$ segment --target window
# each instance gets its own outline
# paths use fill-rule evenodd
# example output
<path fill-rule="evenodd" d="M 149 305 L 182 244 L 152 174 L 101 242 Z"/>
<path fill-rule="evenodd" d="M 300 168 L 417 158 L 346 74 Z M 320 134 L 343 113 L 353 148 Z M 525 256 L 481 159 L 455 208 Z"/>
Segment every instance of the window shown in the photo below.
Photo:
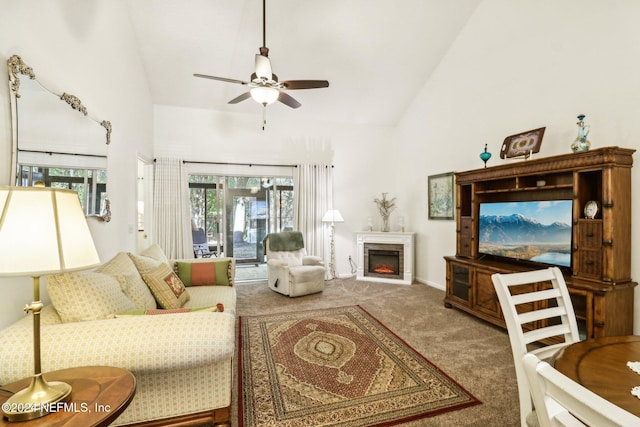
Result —
<path fill-rule="evenodd" d="M 222 237 L 222 225 L 223 217 L 222 213 L 223 199 L 223 177 L 204 175 L 190 175 L 189 180 L 192 227 L 194 230 L 201 229 L 205 231 L 207 242 L 211 250 L 217 253 L 222 253 L 223 242 Z"/>
<path fill-rule="evenodd" d="M 107 196 L 106 190 L 107 174 L 105 169 L 98 169 L 69 168 L 55 167 L 48 167 L 28 165 L 20 165 L 20 186 L 32 186 L 41 183 L 46 187 L 69 189 L 76 191 L 80 199 L 81 205 L 86 215 L 92 215 L 100 212 Z"/>
<path fill-rule="evenodd" d="M 269 191 L 269 197 L 270 205 L 274 207 L 274 212 L 271 218 L 270 228 L 273 232 L 293 230 L 294 204 L 293 178 L 276 178 L 274 186 Z"/>

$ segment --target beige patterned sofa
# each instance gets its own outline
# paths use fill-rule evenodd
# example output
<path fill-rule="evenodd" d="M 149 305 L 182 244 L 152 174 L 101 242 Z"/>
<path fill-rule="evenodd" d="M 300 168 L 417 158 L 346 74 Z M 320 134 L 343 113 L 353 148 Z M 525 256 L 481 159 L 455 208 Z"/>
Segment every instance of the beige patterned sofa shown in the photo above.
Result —
<path fill-rule="evenodd" d="M 233 258 L 222 258 L 168 261 L 158 246 L 152 246 L 140 255 L 121 253 L 92 272 L 65 273 L 46 277 L 47 288 L 52 301 L 41 313 L 41 336 L 42 370 L 46 372 L 75 366 L 104 365 L 126 368 L 134 374 L 137 384 L 135 396 L 128 408 L 117 419 L 113 425 L 192 425 L 197 422 L 229 424 L 230 414 L 232 374 L 231 369 L 235 343 L 235 314 L 236 294 L 233 285 L 235 266 Z M 0 331 L 0 385 L 33 375 L 33 330 L 30 315 Z"/>

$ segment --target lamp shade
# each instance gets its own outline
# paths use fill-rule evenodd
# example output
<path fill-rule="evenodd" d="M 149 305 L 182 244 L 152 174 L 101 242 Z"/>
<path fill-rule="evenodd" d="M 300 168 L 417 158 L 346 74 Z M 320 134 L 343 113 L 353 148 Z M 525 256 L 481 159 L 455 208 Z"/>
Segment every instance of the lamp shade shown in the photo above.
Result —
<path fill-rule="evenodd" d="M 70 190 L 39 187 L 0 187 L 0 276 L 17 276 L 28 275 L 33 276 L 84 269 L 98 265 L 100 261 L 77 193 Z"/>
<path fill-rule="evenodd" d="M 326 212 L 322 219 L 322 223 L 323 222 L 337 223 L 344 222 L 344 220 L 342 216 L 338 210 L 332 209 Z"/>
<path fill-rule="evenodd" d="M 271 87 L 263 86 L 258 86 L 260 87 L 255 87 L 250 90 L 251 97 L 257 102 L 266 105 L 270 104 L 274 102 L 278 99 L 279 94 L 279 90 Z"/>

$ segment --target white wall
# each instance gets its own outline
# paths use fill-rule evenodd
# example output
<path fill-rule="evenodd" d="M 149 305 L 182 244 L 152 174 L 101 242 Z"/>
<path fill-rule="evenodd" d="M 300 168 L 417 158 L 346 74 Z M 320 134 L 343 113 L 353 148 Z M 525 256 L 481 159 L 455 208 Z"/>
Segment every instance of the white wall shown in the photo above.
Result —
<path fill-rule="evenodd" d="M 424 187 L 430 174 L 479 168 L 484 165 L 478 157 L 486 142 L 493 155 L 488 166 L 508 162 L 499 158 L 500 145 L 506 136 L 544 126 L 546 130 L 538 157 L 567 153 L 577 133 L 576 115 L 583 112 L 592 128 L 590 139 L 593 147 L 618 146 L 639 149 L 640 77 L 640 27 L 636 24 L 640 11 L 640 2 L 629 0 L 596 1 L 484 0 L 406 114 L 400 127 L 404 169 L 404 181 L 417 183 L 399 193 L 403 199 L 423 198 L 411 207 L 409 218 L 421 218 L 412 224 L 418 232 L 418 276 L 440 287 L 445 283 L 445 265 L 442 256 L 455 254 L 455 222 L 427 221 Z M 636 215 L 633 221 L 632 278 L 640 280 L 640 221 Z M 633 212 L 640 212 L 640 165 L 636 164 L 633 173 Z M 640 316 L 636 315 L 635 330 L 640 332 Z M 640 312 L 640 301 L 636 295 L 636 313 Z"/>
<path fill-rule="evenodd" d="M 12 54 L 18 54 L 34 71 L 37 77 L 44 80 L 56 90 L 66 91 L 79 97 L 85 106 L 98 117 L 110 120 L 113 127 L 112 139 L 108 155 L 108 192 L 112 202 L 113 220 L 107 224 L 90 218 L 89 223 L 101 259 L 105 261 L 120 250 L 136 250 L 136 193 L 129 190 L 136 185 L 136 152 L 152 157 L 152 108 L 145 76 L 133 37 L 127 10 L 120 0 L 55 1 L 21 0 L 0 0 L 0 59 L 3 65 Z M 0 304 L 0 328 L 23 315 L 22 307 L 32 300 L 31 280 L 24 278 L 2 278 L 0 282 L 3 294 Z M 0 185 L 9 185 L 11 138 L 8 84 L 0 84 Z M 37 242 L 34 242 L 34 256 L 37 256 Z M 42 299 L 47 300 L 45 291 Z"/>
<path fill-rule="evenodd" d="M 368 216 L 379 222 L 374 200 L 383 191 L 389 191 L 391 197 L 403 183 L 397 171 L 403 167 L 398 163 L 397 134 L 396 129 L 380 127 L 348 126 L 299 120 L 293 110 L 277 110 L 278 105 L 269 106 L 267 128 L 261 129 L 261 107 L 256 105 L 257 115 L 233 114 L 177 107 L 155 106 L 155 157 L 171 157 L 204 162 L 227 162 L 273 164 L 326 163 L 334 165 L 334 207 L 341 211 L 346 222 L 335 225 L 336 257 L 336 269 L 341 276 L 349 275 L 351 270 L 348 261 L 350 255 L 356 260 L 355 232 L 366 229 Z M 227 174 L 264 174 L 265 168 L 255 167 L 249 168 L 224 168 Z M 190 165 L 191 172 L 212 170 L 204 165 Z"/>

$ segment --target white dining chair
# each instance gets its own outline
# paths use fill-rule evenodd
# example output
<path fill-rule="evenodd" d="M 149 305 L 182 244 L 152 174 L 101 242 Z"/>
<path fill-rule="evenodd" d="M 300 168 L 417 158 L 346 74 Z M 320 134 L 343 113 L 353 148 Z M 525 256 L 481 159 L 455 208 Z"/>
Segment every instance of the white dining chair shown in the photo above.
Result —
<path fill-rule="evenodd" d="M 599 396 L 555 369 L 548 363 L 539 359 L 536 355 L 529 353 L 524 356 L 522 361 L 530 388 L 540 427 L 577 426 L 612 427 L 625 427 L 640 426 L 640 418 L 633 414 Z"/>
<path fill-rule="evenodd" d="M 492 279 L 506 324 L 513 354 L 519 397 L 521 427 L 538 425 L 526 377 L 522 364 L 522 357 L 529 352 L 535 353 L 540 359 L 546 359 L 552 356 L 563 347 L 580 340 L 576 319 L 568 290 L 561 271 L 558 267 L 523 272 L 492 275 Z M 539 341 L 556 337 L 563 341 L 548 346 Z"/>

